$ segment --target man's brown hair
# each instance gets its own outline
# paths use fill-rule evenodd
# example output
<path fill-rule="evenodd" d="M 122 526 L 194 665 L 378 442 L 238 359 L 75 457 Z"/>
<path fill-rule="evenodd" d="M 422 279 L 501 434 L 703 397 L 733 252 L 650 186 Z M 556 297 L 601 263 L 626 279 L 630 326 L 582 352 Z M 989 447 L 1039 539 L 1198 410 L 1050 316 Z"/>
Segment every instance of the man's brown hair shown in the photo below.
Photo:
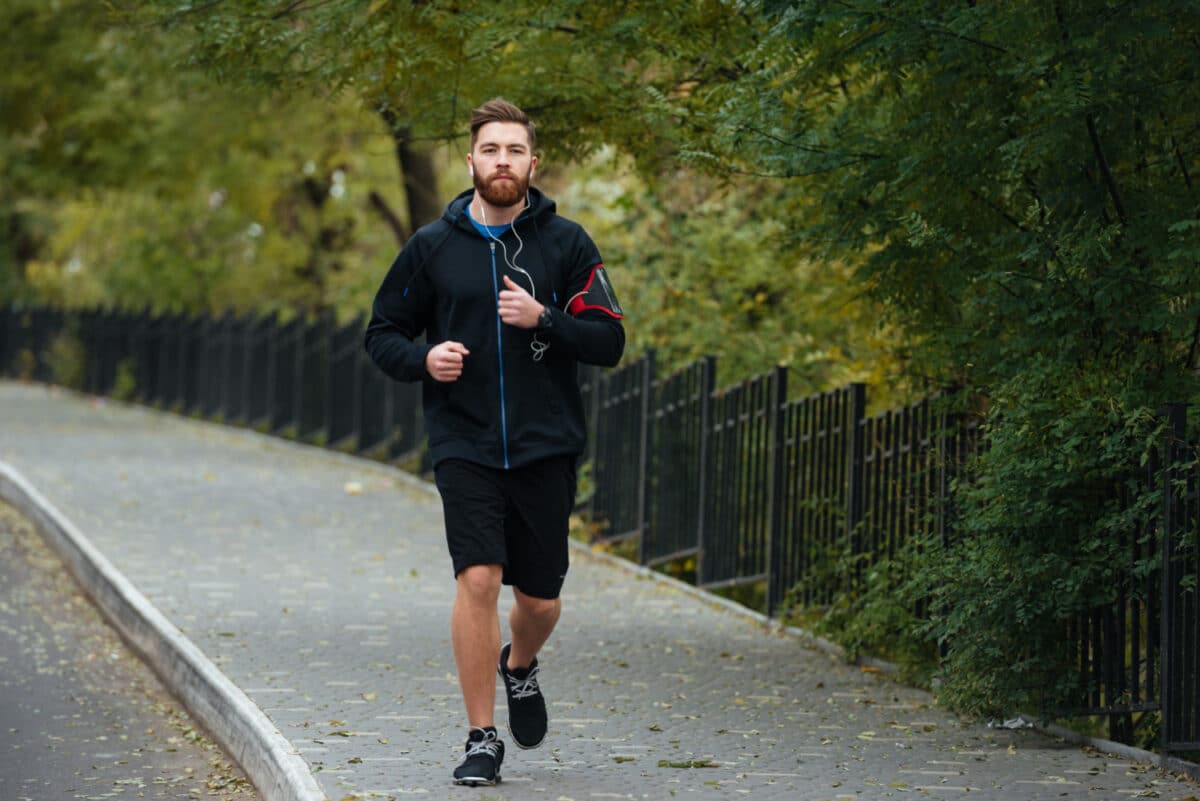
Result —
<path fill-rule="evenodd" d="M 502 122 L 517 123 L 523 125 L 527 131 L 531 154 L 536 148 L 535 125 L 522 109 L 500 97 L 488 101 L 472 112 L 470 124 L 470 145 L 473 151 L 479 129 L 486 124 L 494 122 Z"/>

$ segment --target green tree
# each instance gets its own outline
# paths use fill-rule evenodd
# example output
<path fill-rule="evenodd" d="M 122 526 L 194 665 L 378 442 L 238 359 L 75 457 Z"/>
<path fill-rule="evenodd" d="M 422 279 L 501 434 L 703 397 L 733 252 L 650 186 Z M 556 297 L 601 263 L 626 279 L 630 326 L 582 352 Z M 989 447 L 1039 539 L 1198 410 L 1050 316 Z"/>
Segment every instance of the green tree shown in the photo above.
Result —
<path fill-rule="evenodd" d="M 619 272 L 623 299 L 637 315 L 628 329 L 631 348 L 654 347 L 661 370 L 671 370 L 709 354 L 718 355 L 718 384 L 727 385 L 782 364 L 789 367 L 789 393 L 801 397 L 854 381 L 867 381 L 876 387 L 871 399 L 889 409 L 911 393 L 899 355 L 904 342 L 903 333 L 884 322 L 881 309 L 853 281 L 851 265 L 813 259 L 790 238 L 789 220 L 781 214 L 779 181 L 720 181 L 689 171 L 645 177 L 630 165 L 631 159 L 610 150 L 576 168 L 558 198 L 583 220 L 602 247 L 604 258 Z"/>
<path fill-rule="evenodd" d="M 371 140 L 379 138 L 377 117 L 365 120 L 351 102 L 282 97 L 264 90 L 218 85 L 200 70 L 180 66 L 186 41 L 178 35 L 145 26 L 131 26 L 89 3 L 46 4 L 14 2 L 0 10 L 6 41 L 0 100 L 6 110 L 0 131 L 0 162 L 11 179 L 0 186 L 0 216 L 7 221 L 0 262 L 0 296 L 72 304 L 118 304 L 180 310 L 362 309 L 369 300 L 379 264 L 394 254 L 395 236 L 374 222 L 384 198 L 396 194 L 394 161 Z"/>
<path fill-rule="evenodd" d="M 119 102 L 99 108 L 87 101 L 105 81 L 97 69 L 113 45 L 100 34 L 103 12 L 95 4 L 68 0 L 60 5 L 63 18 L 77 21 L 69 25 L 36 0 L 14 0 L 0 7 L 0 120 L 0 224 L 0 296 L 15 297 L 25 294 L 25 265 L 39 252 L 51 226 L 46 210 L 37 204 L 36 198 L 55 195 L 71 182 L 110 183 L 134 154 L 122 152 L 114 163 L 111 144 L 122 130 L 122 109 Z"/>
<path fill-rule="evenodd" d="M 1050 703 L 1066 703 L 1081 683 L 1061 634 L 1064 621 L 1113 595 L 1130 558 L 1117 544 L 1126 516 L 1104 498 L 1151 446 L 1162 402 L 1195 400 L 1200 352 L 1200 228 L 1196 182 L 1200 149 L 1200 9 L 1190 2 L 1139 2 L 885 3 L 850 0 L 843 2 L 765 2 L 760 5 L 773 27 L 758 49 L 764 68 L 683 103 L 679 112 L 707 120 L 689 155 L 694 163 L 790 178 L 808 188 L 818 207 L 793 216 L 792 235 L 829 259 L 854 263 L 857 278 L 915 338 L 917 370 L 984 400 L 990 448 L 977 459 L 974 482 L 960 490 L 961 540 L 946 553 L 926 550 L 912 588 L 944 611 L 926 631 L 949 648 L 943 672 L 946 699 L 966 710 L 993 713 L 1027 705 L 1044 686 Z"/>
<path fill-rule="evenodd" d="M 436 217 L 442 209 L 428 147 L 432 142 L 453 142 L 461 148 L 468 111 L 490 97 L 503 94 L 523 106 L 539 121 L 541 148 L 559 163 L 584 157 L 606 143 L 622 147 L 651 163 L 673 150 L 672 126 L 663 124 L 669 95 L 725 78 L 732 68 L 712 54 L 735 51 L 730 46 L 753 29 L 735 7 L 716 1 L 682 4 L 640 2 L 611 6 L 574 0 L 530 0 L 502 5 L 366 0 L 339 3 L 269 0 L 251 0 L 237 4 L 180 2 L 132 5 L 134 19 L 151 19 L 189 32 L 191 61 L 222 81 L 313 92 L 325 98 L 349 93 L 366 110 L 381 117 L 391 135 L 403 177 L 410 221 L 419 225 Z"/>

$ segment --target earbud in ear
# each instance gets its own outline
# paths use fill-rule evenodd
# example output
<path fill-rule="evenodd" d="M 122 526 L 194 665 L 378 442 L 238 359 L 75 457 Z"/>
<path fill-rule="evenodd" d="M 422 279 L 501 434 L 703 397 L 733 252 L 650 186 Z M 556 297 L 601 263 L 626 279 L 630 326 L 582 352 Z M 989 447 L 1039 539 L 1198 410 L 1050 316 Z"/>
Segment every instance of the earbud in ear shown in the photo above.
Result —
<path fill-rule="evenodd" d="M 469 175 L 473 177 L 474 173 L 473 168 L 473 164 L 469 163 L 468 166 Z"/>

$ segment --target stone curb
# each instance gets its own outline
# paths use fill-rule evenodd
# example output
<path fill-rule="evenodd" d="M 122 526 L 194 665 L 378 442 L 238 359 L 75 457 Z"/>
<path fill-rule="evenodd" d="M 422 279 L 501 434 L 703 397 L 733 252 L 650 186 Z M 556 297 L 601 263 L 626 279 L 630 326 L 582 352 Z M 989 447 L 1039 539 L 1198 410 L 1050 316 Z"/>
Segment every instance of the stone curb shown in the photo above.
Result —
<path fill-rule="evenodd" d="M 1016 717 L 1023 724 L 1045 735 L 1057 738 L 1073 745 L 1093 748 L 1103 753 L 1115 755 L 1136 763 L 1152 765 L 1162 770 L 1183 774 L 1194 780 L 1200 780 L 1200 765 L 1177 758 L 1168 757 L 1133 746 L 1101 738 L 1085 735 L 1057 724 L 1043 722 L 1031 715 L 1021 714 Z"/>
<path fill-rule="evenodd" d="M 29 519 L 62 560 L 80 586 L 142 660 L 151 667 L 189 712 L 241 767 L 265 801 L 328 801 L 303 759 L 254 702 L 228 678 L 100 553 L 74 524 L 63 515 L 13 467 L 0 460 L 0 497 Z"/>

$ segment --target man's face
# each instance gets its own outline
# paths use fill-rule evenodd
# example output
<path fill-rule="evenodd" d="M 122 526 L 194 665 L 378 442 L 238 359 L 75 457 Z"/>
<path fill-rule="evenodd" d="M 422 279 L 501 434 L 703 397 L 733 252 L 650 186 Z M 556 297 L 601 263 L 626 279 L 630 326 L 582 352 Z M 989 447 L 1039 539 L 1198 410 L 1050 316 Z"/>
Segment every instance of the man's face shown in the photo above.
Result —
<path fill-rule="evenodd" d="M 483 199 L 495 206 L 512 206 L 524 200 L 536 159 L 530 151 L 528 134 L 524 126 L 518 123 L 502 122 L 492 122 L 484 125 L 478 130 L 470 161 L 472 165 L 474 186 Z"/>

